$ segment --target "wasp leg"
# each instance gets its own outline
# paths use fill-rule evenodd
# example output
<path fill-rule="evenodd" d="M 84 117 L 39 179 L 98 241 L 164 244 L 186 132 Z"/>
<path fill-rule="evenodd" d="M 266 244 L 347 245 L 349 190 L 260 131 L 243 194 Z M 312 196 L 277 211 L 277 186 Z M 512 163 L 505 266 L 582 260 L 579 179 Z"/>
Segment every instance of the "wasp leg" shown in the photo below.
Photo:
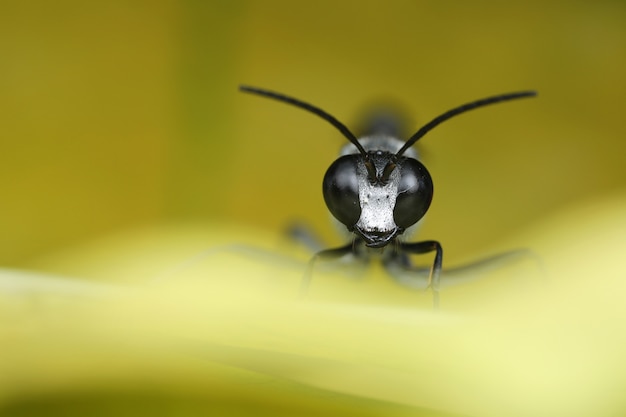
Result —
<path fill-rule="evenodd" d="M 488 273 L 521 261 L 533 261 L 536 265 L 536 269 L 542 276 L 544 271 L 543 262 L 540 256 L 528 249 L 516 249 L 483 258 L 468 264 L 462 265 L 444 270 L 445 278 L 444 286 L 449 286 L 472 281 L 479 279 Z"/>
<path fill-rule="evenodd" d="M 300 291 L 301 296 L 305 296 L 309 288 L 313 270 L 315 263 L 318 259 L 325 260 L 330 260 L 338 258 L 353 252 L 354 244 L 355 243 L 351 242 L 341 247 L 323 250 L 316 253 L 310 260 L 307 265 L 302 281 Z"/>
<path fill-rule="evenodd" d="M 541 258 L 531 250 L 525 249 L 517 249 L 482 258 L 470 263 L 441 270 L 444 280 L 439 283 L 439 288 L 453 286 L 479 280 L 489 273 L 519 262 L 535 261 L 537 271 L 540 275 L 544 275 L 544 269 Z M 395 250 L 390 257 L 385 260 L 385 267 L 399 284 L 416 289 L 427 289 L 429 283 L 428 279 L 430 268 L 413 265 L 408 255 L 410 251 Z"/>
<path fill-rule="evenodd" d="M 303 223 L 295 222 L 290 224 L 285 231 L 290 240 L 304 248 L 305 248 L 312 254 L 316 253 L 322 250 L 325 246 L 322 239 L 309 227 Z"/>
<path fill-rule="evenodd" d="M 440 243 L 436 241 L 422 241 L 424 242 L 408 243 L 400 243 L 397 252 L 396 257 L 392 258 L 397 262 L 399 261 L 400 265 L 403 269 L 412 269 L 407 254 L 423 254 L 435 251 L 435 258 L 429 272 L 425 287 L 431 289 L 433 296 L 433 307 L 436 309 L 439 305 L 439 296 L 440 278 L 442 267 L 443 249 Z M 387 261 L 388 266 L 390 261 Z M 420 281 L 417 276 L 417 281 Z"/>

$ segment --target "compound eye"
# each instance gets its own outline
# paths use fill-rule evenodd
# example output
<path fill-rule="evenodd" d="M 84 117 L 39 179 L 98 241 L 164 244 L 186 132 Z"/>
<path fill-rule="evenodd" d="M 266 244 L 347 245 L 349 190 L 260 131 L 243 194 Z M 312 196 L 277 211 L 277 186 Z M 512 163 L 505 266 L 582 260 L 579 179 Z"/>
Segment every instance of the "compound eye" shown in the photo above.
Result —
<path fill-rule="evenodd" d="M 432 200 L 433 194 L 433 185 L 431 176 L 425 167 L 418 161 L 412 158 L 406 158 L 399 164 L 400 170 L 400 179 L 398 187 L 398 195 L 394 209 L 394 220 L 397 226 L 406 229 L 419 221 L 424 216 L 428 209 Z"/>
<path fill-rule="evenodd" d="M 323 184 L 323 194 L 325 202 L 329 210 L 335 218 L 345 225 L 351 230 L 358 221 L 361 214 L 361 209 L 359 201 L 359 196 L 357 170 L 357 166 L 359 155 L 345 155 L 336 160 L 328 169 L 324 177 Z"/>

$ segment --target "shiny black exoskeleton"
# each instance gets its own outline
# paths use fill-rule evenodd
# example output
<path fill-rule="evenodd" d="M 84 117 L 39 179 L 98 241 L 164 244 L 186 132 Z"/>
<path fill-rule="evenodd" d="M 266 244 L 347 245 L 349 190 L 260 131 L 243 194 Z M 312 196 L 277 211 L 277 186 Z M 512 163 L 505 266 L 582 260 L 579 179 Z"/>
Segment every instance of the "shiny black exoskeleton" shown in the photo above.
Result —
<path fill-rule="evenodd" d="M 425 125 L 406 141 L 402 141 L 387 132 L 378 132 L 358 139 L 348 128 L 328 113 L 310 104 L 282 94 L 249 86 L 240 86 L 241 91 L 267 97 L 299 107 L 317 115 L 335 126 L 350 142 L 337 160 L 328 168 L 323 181 L 323 193 L 326 204 L 332 215 L 354 235 L 354 240 L 342 247 L 323 250 L 315 254 L 308 265 L 303 282 L 303 291 L 307 288 L 310 281 L 314 264 L 317 259 L 333 259 L 364 248 L 383 248 L 395 241 L 390 256 L 384 259 L 385 265 L 391 269 L 399 268 L 414 272 L 407 255 L 435 252 L 435 257 L 424 287 L 432 289 L 434 302 L 437 307 L 443 252 L 441 244 L 436 241 L 425 241 L 414 243 L 401 242 L 399 238 L 408 228 L 417 224 L 427 212 L 433 197 L 433 181 L 425 166 L 417 160 L 417 154 L 410 147 L 429 131 L 444 121 L 469 110 L 492 104 L 537 95 L 532 91 L 516 92 L 489 97 L 462 105 L 444 113 Z"/>

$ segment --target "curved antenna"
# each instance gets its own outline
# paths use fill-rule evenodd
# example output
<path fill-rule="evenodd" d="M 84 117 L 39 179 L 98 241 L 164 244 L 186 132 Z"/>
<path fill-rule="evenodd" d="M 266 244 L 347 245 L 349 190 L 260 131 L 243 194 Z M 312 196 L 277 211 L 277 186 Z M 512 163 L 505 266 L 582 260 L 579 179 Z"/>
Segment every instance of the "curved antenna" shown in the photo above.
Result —
<path fill-rule="evenodd" d="M 332 116 L 323 110 L 310 104 L 282 94 L 271 91 L 244 85 L 239 85 L 239 91 L 250 93 L 270 98 L 296 106 L 313 113 L 332 124 L 336 128 L 356 147 L 363 156 L 367 156 L 366 152 L 355 136 L 347 127 Z"/>
<path fill-rule="evenodd" d="M 444 113 L 422 127 L 412 136 L 410 137 L 402 147 L 395 155 L 397 157 L 401 156 L 406 150 L 432 129 L 443 122 L 455 116 L 470 110 L 496 103 L 528 97 L 536 96 L 536 91 L 521 91 L 494 96 L 474 101 L 457 107 Z"/>

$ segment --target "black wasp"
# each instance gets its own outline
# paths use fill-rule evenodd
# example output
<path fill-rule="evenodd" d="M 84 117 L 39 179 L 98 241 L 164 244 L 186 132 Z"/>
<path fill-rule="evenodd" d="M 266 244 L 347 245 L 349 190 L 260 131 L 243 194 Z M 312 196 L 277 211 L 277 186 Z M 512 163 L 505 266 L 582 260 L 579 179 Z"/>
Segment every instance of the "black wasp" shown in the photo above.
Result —
<path fill-rule="evenodd" d="M 352 144 L 346 146 L 338 159 L 331 164 L 323 178 L 323 194 L 326 205 L 333 216 L 353 234 L 353 240 L 346 245 L 317 252 L 309 262 L 303 282 L 303 291 L 307 288 L 315 261 L 319 259 L 334 259 L 350 253 L 365 257 L 381 253 L 381 249 L 393 243 L 392 250 L 384 251 L 382 260 L 387 268 L 415 272 L 415 281 L 419 280 L 416 269 L 409 260 L 409 255 L 435 252 L 435 258 L 423 287 L 432 289 L 435 308 L 438 304 L 440 275 L 442 268 L 443 250 L 440 242 L 432 240 L 412 243 L 401 241 L 400 236 L 422 219 L 431 204 L 433 193 L 433 182 L 428 170 L 417 158 L 417 153 L 411 147 L 429 131 L 446 120 L 470 110 L 496 103 L 535 96 L 535 91 L 522 91 L 492 96 L 461 105 L 440 115 L 422 127 L 405 142 L 385 131 L 375 132 L 358 139 L 345 125 L 323 110 L 303 101 L 275 92 L 248 86 L 240 86 L 240 91 L 263 96 L 290 104 L 315 114 L 330 123 L 342 133 Z"/>

